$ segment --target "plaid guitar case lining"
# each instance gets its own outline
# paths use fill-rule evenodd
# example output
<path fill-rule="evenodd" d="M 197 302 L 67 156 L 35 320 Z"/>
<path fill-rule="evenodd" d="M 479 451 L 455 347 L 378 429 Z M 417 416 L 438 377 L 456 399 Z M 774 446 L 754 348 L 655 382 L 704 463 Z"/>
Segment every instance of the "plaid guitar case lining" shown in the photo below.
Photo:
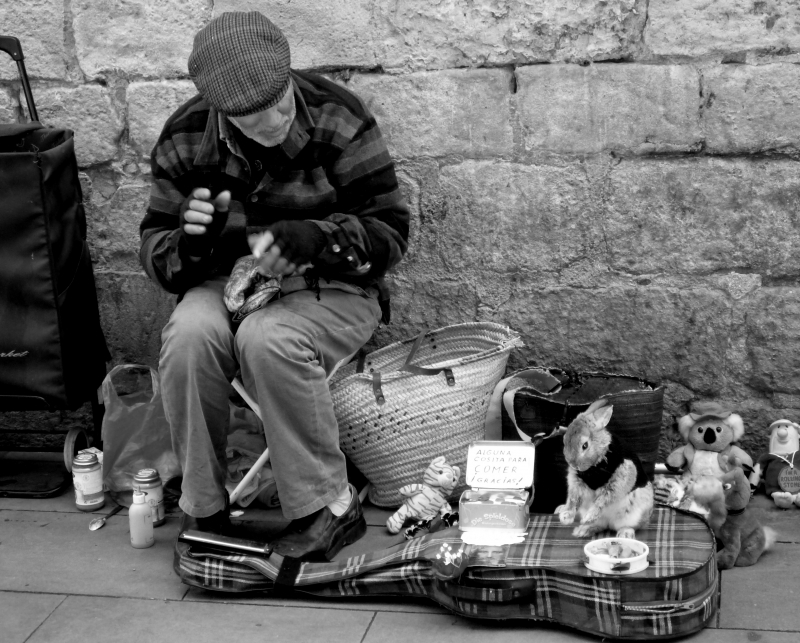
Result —
<path fill-rule="evenodd" d="M 494 547 L 464 545 L 456 528 L 433 533 L 384 550 L 327 563 L 300 562 L 290 583 L 295 591 L 326 597 L 361 596 L 424 596 L 461 615 L 486 619 L 524 619 L 553 621 L 606 638 L 647 640 L 666 639 L 689 634 L 709 625 L 716 616 L 719 598 L 714 536 L 706 522 L 694 514 L 657 505 L 648 527 L 636 533 L 650 548 L 648 569 L 629 576 L 608 576 L 591 571 L 583 565 L 583 547 L 588 540 L 571 536 L 573 526 L 562 526 L 554 515 L 532 513 L 523 543 Z M 174 567 L 184 583 L 210 590 L 229 592 L 273 591 L 284 559 L 273 553 L 269 558 L 201 552 L 179 542 Z"/>

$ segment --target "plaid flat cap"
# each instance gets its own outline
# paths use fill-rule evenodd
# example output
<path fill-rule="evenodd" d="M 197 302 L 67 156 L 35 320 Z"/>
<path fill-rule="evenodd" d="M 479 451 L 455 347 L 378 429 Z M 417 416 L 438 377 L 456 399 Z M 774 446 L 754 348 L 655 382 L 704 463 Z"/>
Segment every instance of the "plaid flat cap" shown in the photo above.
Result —
<path fill-rule="evenodd" d="M 286 92 L 290 81 L 290 50 L 288 42 L 280 29 L 260 12 L 226 12 L 213 19 L 196 34 L 188 65 L 190 77 L 201 95 L 217 109 L 230 116 L 246 116 L 269 108 L 278 103 Z"/>
<path fill-rule="evenodd" d="M 728 408 L 717 402 L 711 401 L 699 401 L 692 404 L 689 415 L 695 422 L 707 419 L 718 419 L 723 420 L 731 415 L 732 411 Z"/>

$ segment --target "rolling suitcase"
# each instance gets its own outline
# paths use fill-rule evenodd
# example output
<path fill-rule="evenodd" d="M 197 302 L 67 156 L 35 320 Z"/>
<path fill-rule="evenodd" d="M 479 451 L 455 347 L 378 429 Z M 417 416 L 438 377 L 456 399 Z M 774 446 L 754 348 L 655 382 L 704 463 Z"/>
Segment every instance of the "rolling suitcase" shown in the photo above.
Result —
<path fill-rule="evenodd" d="M 73 410 L 90 401 L 94 412 L 95 435 L 99 437 L 97 390 L 105 375 L 106 361 L 110 358 L 101 326 L 91 259 L 86 238 L 86 224 L 72 130 L 42 126 L 39 122 L 24 64 L 19 39 L 0 35 L 0 48 L 16 60 L 31 119 L 29 123 L 0 125 L 0 411 Z M 36 495 L 40 492 L 7 492 L 0 481 L 0 495 Z M 21 469 L 13 478 L 17 479 L 33 465 L 21 465 Z"/>
<path fill-rule="evenodd" d="M 397 546 L 326 563 L 308 562 L 299 563 L 270 552 L 268 547 L 246 541 L 241 550 L 205 534 L 212 542 L 177 542 L 174 568 L 184 583 L 210 590 L 229 592 L 254 592 L 292 591 L 327 597 L 400 596 L 426 597 L 460 615 L 484 619 L 507 619 L 555 622 L 602 637 L 623 640 L 649 640 L 668 639 L 690 634 L 714 623 L 720 599 L 714 535 L 707 523 L 697 515 L 658 505 L 647 528 L 637 531 L 637 538 L 649 546 L 649 567 L 635 574 L 606 575 L 589 570 L 583 563 L 583 548 L 588 540 L 571 536 L 573 525 L 563 526 L 553 514 L 531 514 L 523 543 L 497 546 L 465 545 L 456 527 L 412 539 Z"/>

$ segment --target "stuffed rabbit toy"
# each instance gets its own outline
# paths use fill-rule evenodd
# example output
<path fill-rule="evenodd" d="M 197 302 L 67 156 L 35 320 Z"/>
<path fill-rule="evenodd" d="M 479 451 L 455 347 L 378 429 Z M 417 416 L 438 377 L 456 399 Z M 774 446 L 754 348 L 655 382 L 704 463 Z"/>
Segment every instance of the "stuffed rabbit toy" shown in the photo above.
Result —
<path fill-rule="evenodd" d="M 606 404 L 606 400 L 598 400 L 571 422 L 564 435 L 564 455 L 569 466 L 567 502 L 554 510 L 562 524 L 572 524 L 577 517 L 581 523 L 572 531 L 575 537 L 588 537 L 608 529 L 616 532 L 616 537 L 635 538 L 635 530 L 647 524 L 654 506 L 653 488 L 637 455 L 607 429 L 614 407 Z"/>

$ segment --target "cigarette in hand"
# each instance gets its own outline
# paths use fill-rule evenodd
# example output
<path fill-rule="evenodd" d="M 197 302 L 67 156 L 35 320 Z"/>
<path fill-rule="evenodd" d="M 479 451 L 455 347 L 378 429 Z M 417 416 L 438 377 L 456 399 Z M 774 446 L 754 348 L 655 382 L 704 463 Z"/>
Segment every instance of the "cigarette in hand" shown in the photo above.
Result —
<path fill-rule="evenodd" d="M 266 231 L 262 233 L 250 235 L 248 239 L 252 254 L 258 265 L 258 271 L 265 276 L 271 276 L 275 263 L 280 255 L 280 253 L 273 257 L 266 259 L 263 266 L 261 262 L 265 255 L 273 245 L 275 240 L 271 231 Z M 296 267 L 290 263 L 287 267 L 291 268 L 290 272 L 284 271 L 284 274 L 293 274 L 302 275 L 314 265 L 309 262 Z"/>
<path fill-rule="evenodd" d="M 266 251 L 267 251 L 274 241 L 274 238 L 271 232 L 267 231 L 257 235 L 252 235 L 249 239 L 252 253 L 256 260 L 261 258 Z"/>

